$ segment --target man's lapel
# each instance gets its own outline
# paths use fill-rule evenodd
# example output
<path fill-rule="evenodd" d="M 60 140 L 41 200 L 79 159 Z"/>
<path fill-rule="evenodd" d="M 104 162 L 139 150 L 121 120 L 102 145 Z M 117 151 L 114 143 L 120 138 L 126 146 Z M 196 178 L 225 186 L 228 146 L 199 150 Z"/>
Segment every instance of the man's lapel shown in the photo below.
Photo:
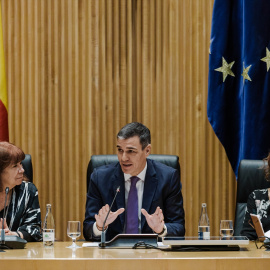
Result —
<path fill-rule="evenodd" d="M 118 163 L 116 167 L 115 174 L 114 172 L 113 179 L 112 178 L 113 182 L 114 195 L 118 187 L 120 187 L 120 191 L 115 200 L 116 208 L 117 209 L 121 208 L 125 208 L 125 186 L 124 175 L 121 169 L 121 167 L 119 163 Z M 124 228 L 125 216 L 125 212 L 120 215 L 119 216 L 122 225 L 122 229 Z"/>
<path fill-rule="evenodd" d="M 158 182 L 158 180 L 156 177 L 156 172 L 153 165 L 151 160 L 147 160 L 147 168 L 144 185 L 143 199 L 142 204 L 142 208 L 144 208 L 149 214 L 153 214 L 151 213 L 149 213 L 150 208 L 155 194 Z M 143 214 L 141 214 L 141 229 L 142 231 L 146 221 L 146 220 Z"/>

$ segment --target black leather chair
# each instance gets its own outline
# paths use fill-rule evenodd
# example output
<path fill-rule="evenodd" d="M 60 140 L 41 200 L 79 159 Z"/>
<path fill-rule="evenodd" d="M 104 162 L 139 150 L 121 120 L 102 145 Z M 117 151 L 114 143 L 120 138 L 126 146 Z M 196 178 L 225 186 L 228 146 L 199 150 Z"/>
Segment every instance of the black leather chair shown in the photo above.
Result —
<path fill-rule="evenodd" d="M 90 177 L 94 169 L 100 166 L 118 162 L 118 158 L 117 155 L 92 155 L 87 169 L 87 190 L 88 192 L 89 180 L 90 182 Z M 181 176 L 181 172 L 180 168 L 179 157 L 175 155 L 158 155 L 152 154 L 154 155 L 149 155 L 149 157 L 148 158 L 162 163 L 173 168 L 177 169 L 179 172 L 180 178 Z"/>
<path fill-rule="evenodd" d="M 235 212 L 234 231 L 234 236 L 239 236 L 242 229 L 245 213 L 248 197 L 251 192 L 257 189 L 264 189 L 270 187 L 270 182 L 265 181 L 264 171 L 264 167 L 266 164 L 261 160 L 241 160 L 238 171 L 237 189 L 236 206 Z"/>
<path fill-rule="evenodd" d="M 28 182 L 33 182 L 33 169 L 32 164 L 31 155 L 27 154 L 26 153 L 25 158 L 22 162 L 22 165 L 25 171 L 24 173 L 28 179 L 30 181 Z"/>

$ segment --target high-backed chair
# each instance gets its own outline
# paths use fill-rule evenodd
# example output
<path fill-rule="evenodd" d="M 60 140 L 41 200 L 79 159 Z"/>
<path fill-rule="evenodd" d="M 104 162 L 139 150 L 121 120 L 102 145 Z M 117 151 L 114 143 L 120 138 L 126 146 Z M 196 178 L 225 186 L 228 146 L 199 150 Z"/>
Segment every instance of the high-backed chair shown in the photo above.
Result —
<path fill-rule="evenodd" d="M 94 169 L 100 166 L 118 162 L 118 158 L 117 155 L 92 155 L 88 165 L 87 172 L 87 190 L 88 192 L 89 180 L 90 182 L 90 177 Z M 181 172 L 180 168 L 179 157 L 175 155 L 158 155 L 152 154 L 154 155 L 149 155 L 149 157 L 148 158 L 153 160 L 158 161 L 166 165 L 176 169 L 179 171 L 179 176 L 181 176 Z"/>
<path fill-rule="evenodd" d="M 27 154 L 26 153 L 25 158 L 22 162 L 22 165 L 25 171 L 24 173 L 27 177 L 29 181 L 29 182 L 33 182 L 33 169 L 32 164 L 31 155 Z"/>
<path fill-rule="evenodd" d="M 235 236 L 239 236 L 242 229 L 245 213 L 248 197 L 251 192 L 257 189 L 264 189 L 270 187 L 270 182 L 265 181 L 264 171 L 264 167 L 265 163 L 261 160 L 242 160 L 240 163 L 238 173 L 237 188 L 236 207 L 235 211 L 234 234 Z"/>

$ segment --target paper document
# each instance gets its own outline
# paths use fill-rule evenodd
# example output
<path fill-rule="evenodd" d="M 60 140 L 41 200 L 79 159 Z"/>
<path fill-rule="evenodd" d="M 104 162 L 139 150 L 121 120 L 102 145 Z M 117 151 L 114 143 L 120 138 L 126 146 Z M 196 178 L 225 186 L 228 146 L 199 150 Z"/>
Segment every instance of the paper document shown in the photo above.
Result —
<path fill-rule="evenodd" d="M 98 247 L 99 243 L 100 242 L 85 242 L 87 243 L 83 243 L 82 246 L 83 247 Z"/>

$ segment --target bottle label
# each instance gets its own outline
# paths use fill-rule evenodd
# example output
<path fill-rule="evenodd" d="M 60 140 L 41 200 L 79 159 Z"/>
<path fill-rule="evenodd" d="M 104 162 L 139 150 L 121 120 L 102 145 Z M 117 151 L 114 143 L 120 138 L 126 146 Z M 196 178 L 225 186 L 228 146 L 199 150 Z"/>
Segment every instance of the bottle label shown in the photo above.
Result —
<path fill-rule="evenodd" d="M 44 243 L 48 242 L 52 242 L 52 244 L 55 240 L 55 234 L 54 229 L 44 229 L 43 232 L 43 241 Z"/>
<path fill-rule="evenodd" d="M 199 233 L 198 231 L 198 238 L 200 239 L 209 240 L 210 238 L 210 232 L 204 232 L 200 231 Z"/>

